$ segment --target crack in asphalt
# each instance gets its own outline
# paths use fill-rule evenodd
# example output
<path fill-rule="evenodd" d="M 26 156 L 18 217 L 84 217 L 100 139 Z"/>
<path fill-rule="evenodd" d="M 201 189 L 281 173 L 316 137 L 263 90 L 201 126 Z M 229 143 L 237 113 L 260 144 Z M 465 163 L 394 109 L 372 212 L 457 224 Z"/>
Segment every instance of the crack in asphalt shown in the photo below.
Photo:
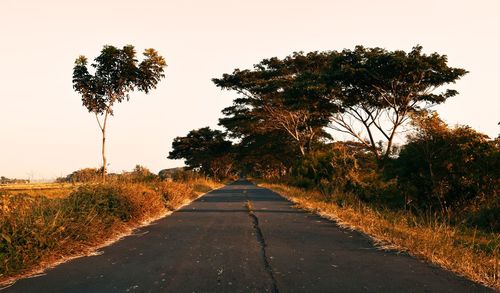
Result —
<path fill-rule="evenodd" d="M 252 220 L 253 224 L 253 229 L 254 227 L 256 237 L 261 249 L 261 254 L 264 266 L 271 280 L 272 290 L 273 293 L 278 293 L 277 283 L 273 273 L 272 267 L 271 267 L 266 254 L 266 243 L 263 235 L 261 230 L 259 226 L 259 222 L 258 218 L 253 211 L 251 202 L 245 189 L 243 192 L 247 201 L 246 205 L 245 205 L 248 211 L 249 215 Z"/>

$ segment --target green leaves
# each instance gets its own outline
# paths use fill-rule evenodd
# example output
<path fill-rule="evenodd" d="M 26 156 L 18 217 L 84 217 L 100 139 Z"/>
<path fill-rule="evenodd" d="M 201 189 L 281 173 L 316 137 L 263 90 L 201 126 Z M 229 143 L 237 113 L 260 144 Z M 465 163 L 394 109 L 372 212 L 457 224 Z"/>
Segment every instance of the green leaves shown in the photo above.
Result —
<path fill-rule="evenodd" d="M 231 136 L 243 138 L 248 136 L 261 135 L 278 130 L 291 137 L 296 143 L 300 151 L 303 155 L 316 140 L 326 137 L 322 128 L 328 124 L 331 113 L 337 110 L 335 105 L 328 98 L 329 92 L 325 87 L 316 83 L 317 74 L 327 65 L 327 53 L 312 52 L 307 54 L 301 53 L 296 53 L 283 59 L 275 57 L 263 60 L 254 66 L 253 70 L 245 70 L 235 69 L 232 74 L 225 74 L 219 79 L 213 79 L 214 83 L 223 89 L 233 90 L 241 95 L 234 101 L 233 106 L 224 109 L 223 113 L 226 117 L 220 119 L 220 124 L 229 129 Z"/>
<path fill-rule="evenodd" d="M 129 92 L 136 90 L 143 91 L 147 93 L 152 89 L 154 89 L 158 83 L 164 76 L 164 69 L 166 65 L 164 58 L 160 56 L 156 50 L 147 48 L 144 52 L 145 59 L 139 65 L 136 56 L 136 51 L 132 45 L 123 46 L 122 50 L 113 46 L 105 45 L 101 51 L 100 55 L 95 58 L 91 66 L 95 70 L 95 74 L 90 74 L 87 65 L 87 59 L 84 55 L 76 59 L 73 71 L 73 88 L 82 95 L 82 103 L 89 111 L 98 114 L 102 114 L 107 111 L 112 115 L 112 107 L 115 102 L 121 102 L 125 99 L 129 100 Z"/>
<path fill-rule="evenodd" d="M 442 121 L 436 113 L 424 113 L 413 117 L 417 131 L 408 137 L 408 143 L 402 148 L 398 158 L 392 162 L 394 176 L 398 178 L 398 183 L 403 190 L 413 190 L 411 195 L 419 206 L 446 209 L 450 207 L 454 208 L 469 204 L 473 201 L 483 201 L 490 196 L 494 196 L 499 184 L 499 147 L 498 140 L 488 140 L 487 136 L 465 126 L 450 128 Z"/>
<path fill-rule="evenodd" d="M 342 109 L 341 113 L 333 116 L 331 125 L 333 129 L 349 134 L 370 148 L 379 159 L 385 159 L 391 154 L 393 141 L 399 130 L 408 120 L 410 114 L 444 102 L 459 92 L 451 89 L 445 89 L 442 93 L 435 90 L 447 84 L 452 83 L 468 72 L 464 69 L 448 67 L 447 62 L 447 56 L 435 53 L 428 55 L 422 53 L 422 46 L 417 46 L 407 53 L 401 50 L 390 51 L 380 48 L 366 48 L 358 46 L 353 50 L 347 50 L 332 55 L 329 67 L 325 71 L 321 82 L 330 87 L 333 93 L 332 97 Z M 377 146 L 377 137 L 382 137 L 384 150 Z"/>
<path fill-rule="evenodd" d="M 157 51 L 151 48 L 145 50 L 143 54 L 146 58 L 139 66 L 139 77 L 137 81 L 137 85 L 139 89 L 147 93 L 152 89 L 156 88 L 156 86 L 160 79 L 164 77 L 163 70 L 166 65 L 166 61 L 163 57 L 159 55 Z"/>
<path fill-rule="evenodd" d="M 316 52 L 305 53 L 296 52 L 282 59 L 274 57 L 262 60 L 251 69 L 236 69 L 230 74 L 223 74 L 221 78 L 213 79 L 214 84 L 222 89 L 235 91 L 238 95 L 234 100 L 232 105 L 222 110 L 224 117 L 219 120 L 219 124 L 227 128 L 230 136 L 250 142 L 257 138 L 268 136 L 276 138 L 278 134 L 288 136 L 288 143 L 296 149 L 298 154 L 305 156 L 315 146 L 330 138 L 329 134 L 324 131 L 325 127 L 350 135 L 373 153 L 381 166 L 394 151 L 393 142 L 401 129 L 406 126 L 411 114 L 424 110 L 431 106 L 445 102 L 449 98 L 458 94 L 457 90 L 442 88 L 448 84 L 453 83 L 468 72 L 464 69 L 449 67 L 447 56 L 435 53 L 425 54 L 421 46 L 415 46 L 409 53 L 402 50 L 389 51 L 382 48 L 366 48 L 362 46 L 357 46 L 351 50 Z"/>
<path fill-rule="evenodd" d="M 232 169 L 233 160 L 232 143 L 225 139 L 225 133 L 218 130 L 213 130 L 208 127 L 204 127 L 196 130 L 191 130 L 186 137 L 176 137 L 172 144 L 172 150 L 169 154 L 168 159 L 185 159 L 185 163 L 191 169 L 199 169 L 206 174 L 214 177 L 220 179 L 226 176 Z"/>
<path fill-rule="evenodd" d="M 331 84 L 338 93 L 337 97 L 347 105 L 352 105 L 358 103 L 363 103 L 382 108 L 406 106 L 423 101 L 434 103 L 440 103 L 450 96 L 447 92 L 429 95 L 435 89 L 445 84 L 454 82 L 468 72 L 463 69 L 447 67 L 447 56 L 434 53 L 429 55 L 423 54 L 421 46 L 416 46 L 408 53 L 400 50 L 390 51 L 379 48 L 365 48 L 359 45 L 353 50 L 344 50 L 332 58 L 330 66 L 325 72 L 326 82 Z M 412 99 L 407 103 L 406 97 Z"/>

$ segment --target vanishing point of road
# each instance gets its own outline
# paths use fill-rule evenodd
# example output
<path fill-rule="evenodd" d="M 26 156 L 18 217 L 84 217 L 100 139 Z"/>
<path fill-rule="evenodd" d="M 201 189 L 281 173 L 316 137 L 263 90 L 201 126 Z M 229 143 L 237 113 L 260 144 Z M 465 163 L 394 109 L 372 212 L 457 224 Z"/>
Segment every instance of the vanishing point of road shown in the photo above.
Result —
<path fill-rule="evenodd" d="M 292 204 L 270 190 L 258 187 L 247 181 L 241 180 L 207 194 L 169 216 L 137 230 L 130 236 L 103 249 L 99 255 L 79 258 L 50 269 L 42 276 L 21 280 L 1 292 L 232 292 L 493 292 L 489 289 L 402 253 L 377 249 L 368 237 L 360 233 L 341 228 L 333 222 L 307 212 L 293 208 Z"/>

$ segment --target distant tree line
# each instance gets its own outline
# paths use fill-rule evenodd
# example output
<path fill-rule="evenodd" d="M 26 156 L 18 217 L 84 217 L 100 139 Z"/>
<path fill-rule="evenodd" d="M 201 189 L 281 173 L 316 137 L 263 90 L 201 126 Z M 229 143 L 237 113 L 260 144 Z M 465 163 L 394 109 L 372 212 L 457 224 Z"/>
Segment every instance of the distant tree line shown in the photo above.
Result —
<path fill-rule="evenodd" d="M 12 179 L 2 176 L 0 176 L 0 184 L 25 184 L 30 183 L 30 180 L 28 179 Z"/>
<path fill-rule="evenodd" d="M 158 174 L 153 173 L 147 168 L 137 164 L 131 171 L 124 171 L 120 173 L 109 173 L 106 175 L 108 181 L 115 182 L 147 182 L 168 180 L 177 181 L 189 181 L 203 176 L 202 174 L 181 168 L 173 168 L 160 170 Z M 82 168 L 62 177 L 58 177 L 55 181 L 59 183 L 98 183 L 102 181 L 102 169 L 92 168 Z"/>
<path fill-rule="evenodd" d="M 225 130 L 214 130 L 207 127 L 194 130 L 174 140 L 169 159 L 184 159 L 188 167 L 218 179 L 242 173 L 257 177 L 283 181 L 300 187 L 317 189 L 328 194 L 339 192 L 350 193 L 364 201 L 374 202 L 393 208 L 437 212 L 448 217 L 475 215 L 478 224 L 499 230 L 498 216 L 500 212 L 499 187 L 499 139 L 492 139 L 466 126 L 448 127 L 431 108 L 458 94 L 456 90 L 447 88 L 467 73 L 466 69 L 450 67 L 446 55 L 423 53 L 421 46 L 416 46 L 410 52 L 358 46 L 353 50 L 301 53 L 295 53 L 282 59 L 274 57 L 262 60 L 251 69 L 238 69 L 213 80 L 216 86 L 234 92 L 236 96 L 232 105 L 222 110 L 223 117 L 218 122 Z M 352 137 L 349 141 L 334 139 L 341 135 Z M 406 144 L 400 145 L 402 133 L 406 133 Z"/>

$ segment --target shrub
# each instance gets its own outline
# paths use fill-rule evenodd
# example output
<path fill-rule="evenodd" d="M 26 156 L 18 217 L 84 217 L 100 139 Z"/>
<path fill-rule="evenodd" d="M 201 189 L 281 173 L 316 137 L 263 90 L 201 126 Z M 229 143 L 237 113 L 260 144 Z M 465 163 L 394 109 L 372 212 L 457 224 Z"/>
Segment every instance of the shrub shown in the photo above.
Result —
<path fill-rule="evenodd" d="M 165 181 L 158 184 L 158 190 L 159 192 L 167 203 L 167 208 L 172 209 L 172 210 L 183 203 L 187 198 L 194 198 L 196 195 L 192 187 L 186 184 L 175 182 L 171 182 Z"/>
<path fill-rule="evenodd" d="M 418 117 L 415 122 L 418 127 L 417 133 L 408 137 L 408 143 L 402 148 L 398 158 L 392 163 L 393 173 L 397 177 L 401 190 L 405 191 L 420 208 L 438 209 L 445 213 L 449 213 L 454 210 L 460 210 L 464 207 L 479 202 L 489 201 L 497 196 L 496 194 L 499 189 L 500 156 L 499 140 L 488 140 L 487 136 L 468 127 L 462 126 L 450 129 L 439 118 L 436 113 L 428 116 Z"/>
<path fill-rule="evenodd" d="M 101 179 L 102 170 L 101 169 L 91 168 L 84 168 L 75 171 L 65 177 L 60 177 L 56 179 L 56 182 L 62 183 L 65 182 L 82 182 L 84 183 L 93 182 L 97 181 Z"/>
<path fill-rule="evenodd" d="M 143 185 L 137 184 L 120 185 L 114 184 L 102 184 L 100 185 L 85 185 L 80 187 L 66 198 L 58 199 L 49 199 L 41 196 L 37 197 L 32 197 L 25 195 L 0 195 L 0 278 L 18 271 L 32 266 L 53 254 L 71 254 L 75 252 L 75 247 L 90 245 L 111 237 L 125 225 L 132 225 L 148 218 L 157 216 L 166 209 L 161 195 Z"/>
<path fill-rule="evenodd" d="M 153 173 L 147 168 L 140 165 L 136 165 L 132 172 L 122 174 L 124 175 L 122 176 L 129 176 L 131 181 L 134 182 L 149 182 L 154 180 L 157 179 L 157 175 Z"/>
<path fill-rule="evenodd" d="M 297 163 L 292 173 L 292 177 L 288 179 L 288 183 L 295 186 L 308 189 L 314 188 L 325 194 L 340 193 L 346 192 L 355 194 L 361 199 L 367 201 L 376 199 L 387 190 L 387 186 L 392 184 L 384 181 L 378 169 L 377 163 L 374 156 L 369 152 L 361 144 L 353 142 L 335 142 L 320 150 L 310 153 Z"/>
<path fill-rule="evenodd" d="M 181 168 L 177 168 L 179 169 L 174 169 L 171 174 L 171 179 L 175 181 L 182 182 L 187 182 L 201 178 L 205 178 L 200 173 L 193 170 L 188 170 Z"/>

